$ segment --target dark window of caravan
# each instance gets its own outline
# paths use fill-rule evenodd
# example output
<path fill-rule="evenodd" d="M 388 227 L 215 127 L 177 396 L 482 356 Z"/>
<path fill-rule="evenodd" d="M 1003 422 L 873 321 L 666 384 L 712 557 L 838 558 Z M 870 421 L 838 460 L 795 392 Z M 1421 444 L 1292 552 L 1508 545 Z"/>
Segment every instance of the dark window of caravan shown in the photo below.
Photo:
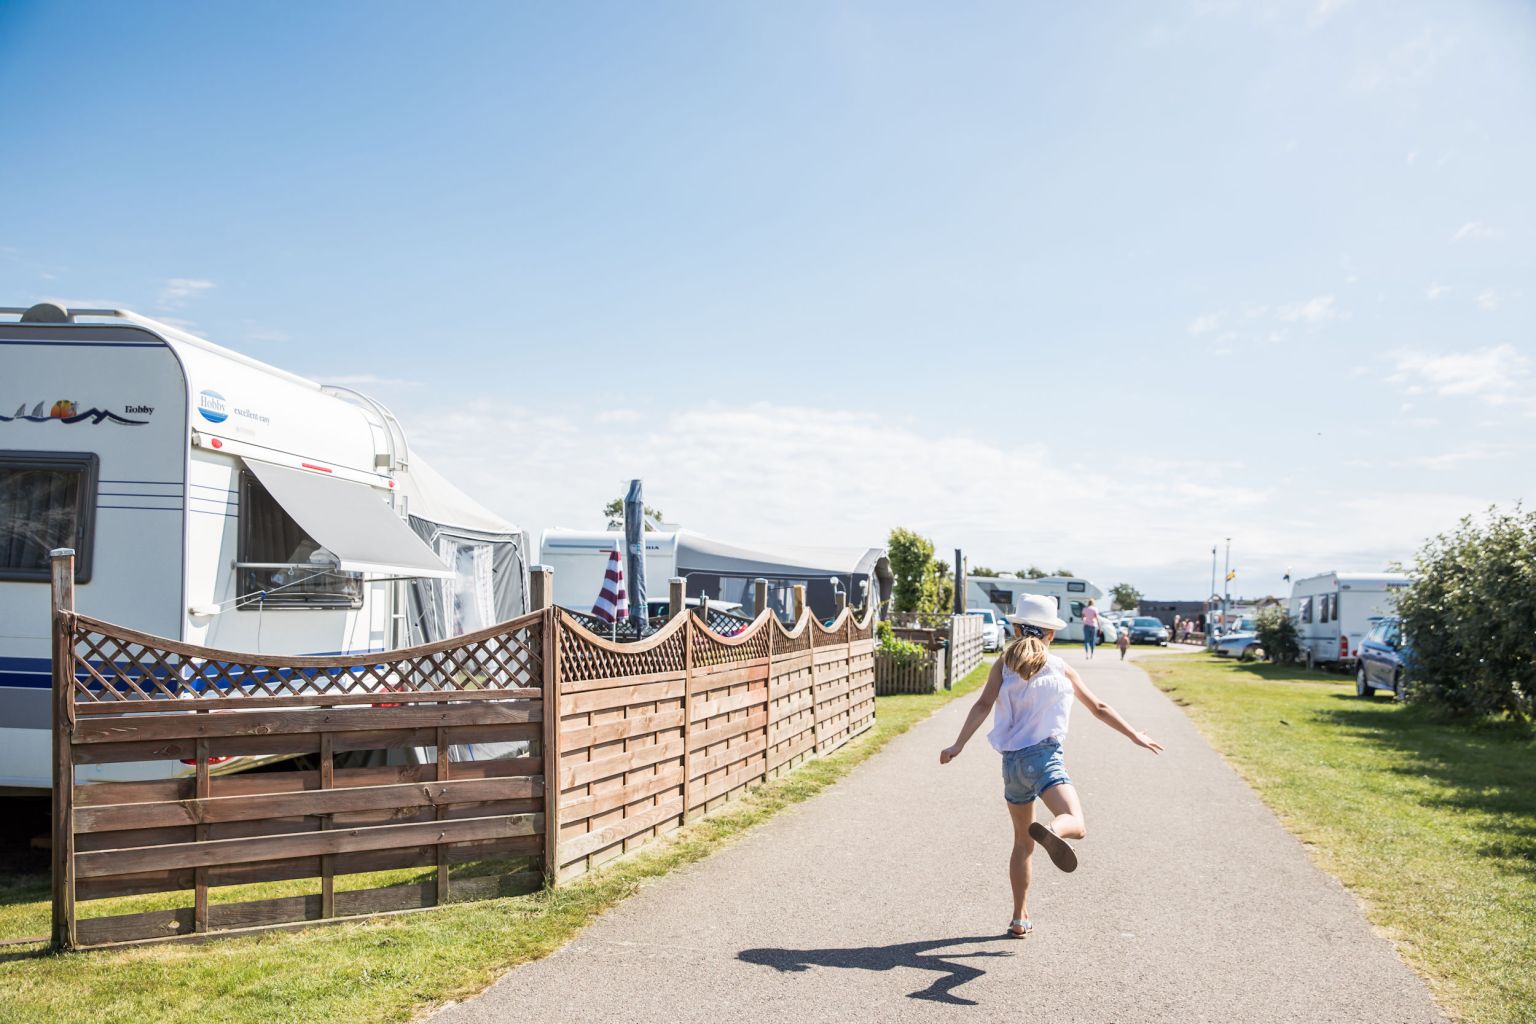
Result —
<path fill-rule="evenodd" d="M 362 604 L 362 574 L 338 571 L 310 561 L 320 547 L 249 472 L 240 474 L 239 543 L 238 548 L 240 607 L 245 609 L 268 608 L 360 608 Z"/>
<path fill-rule="evenodd" d="M 75 549 L 77 583 L 88 583 L 91 573 L 94 515 L 97 493 L 98 457 L 93 453 L 28 452 L 0 451 L 0 580 L 50 581 L 49 551 L 59 547 Z"/>
<path fill-rule="evenodd" d="M 1313 598 L 1308 597 L 1301 599 L 1300 608 L 1300 614 L 1299 618 L 1302 623 L 1312 623 L 1313 619 Z"/>

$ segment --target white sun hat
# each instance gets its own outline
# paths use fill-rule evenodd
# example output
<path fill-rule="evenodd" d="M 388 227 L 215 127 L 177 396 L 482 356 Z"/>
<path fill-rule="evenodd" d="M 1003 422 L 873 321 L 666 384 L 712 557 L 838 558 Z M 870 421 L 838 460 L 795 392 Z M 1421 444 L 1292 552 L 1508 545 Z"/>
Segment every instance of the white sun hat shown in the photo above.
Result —
<path fill-rule="evenodd" d="M 1056 601 L 1053 597 L 1025 594 L 1016 598 L 1016 610 L 1007 616 L 1011 623 L 1032 625 L 1043 629 L 1060 630 L 1065 628 L 1068 624 L 1059 618 Z"/>

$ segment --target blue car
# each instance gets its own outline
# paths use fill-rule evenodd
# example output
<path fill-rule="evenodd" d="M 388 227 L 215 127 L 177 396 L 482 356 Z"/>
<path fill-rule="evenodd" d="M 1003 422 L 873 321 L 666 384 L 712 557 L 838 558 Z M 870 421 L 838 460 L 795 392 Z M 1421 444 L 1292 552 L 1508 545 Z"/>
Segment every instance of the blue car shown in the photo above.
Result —
<path fill-rule="evenodd" d="M 1357 696 L 1369 699 L 1378 689 L 1390 691 L 1399 701 L 1405 696 L 1405 668 L 1411 657 L 1411 647 L 1403 634 L 1401 618 L 1395 616 L 1382 618 L 1374 624 L 1360 645 L 1356 673 Z"/>

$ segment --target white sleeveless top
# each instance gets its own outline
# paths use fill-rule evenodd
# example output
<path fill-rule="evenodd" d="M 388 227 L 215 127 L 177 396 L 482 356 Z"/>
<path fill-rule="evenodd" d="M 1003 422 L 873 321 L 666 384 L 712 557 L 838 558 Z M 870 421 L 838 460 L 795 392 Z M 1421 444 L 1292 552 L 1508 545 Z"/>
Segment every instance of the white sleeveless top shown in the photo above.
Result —
<path fill-rule="evenodd" d="M 1043 668 L 1026 681 L 1005 665 L 1002 669 L 1002 684 L 993 710 L 993 726 L 988 735 L 989 742 L 999 752 L 1022 749 L 1052 738 L 1060 742 L 1067 735 L 1070 710 L 1075 696 L 1071 680 L 1067 675 L 1065 662 L 1059 656 L 1049 655 Z"/>

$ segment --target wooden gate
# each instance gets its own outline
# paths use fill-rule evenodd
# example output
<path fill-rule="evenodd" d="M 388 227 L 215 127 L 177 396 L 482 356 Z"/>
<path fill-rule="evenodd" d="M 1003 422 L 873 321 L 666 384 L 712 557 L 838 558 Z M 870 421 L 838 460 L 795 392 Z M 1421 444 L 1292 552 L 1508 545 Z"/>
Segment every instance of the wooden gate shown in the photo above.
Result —
<path fill-rule="evenodd" d="M 314 658 L 239 655 L 163 640 L 73 613 L 73 558 L 55 562 L 53 936 L 56 946 L 73 947 L 266 927 L 436 906 L 453 899 L 528 891 L 543 883 L 545 806 L 543 743 L 546 613 L 537 613 L 449 642 L 366 656 Z M 191 890 L 190 907 L 82 917 L 96 899 Z M 216 887 L 294 879 L 314 879 L 302 894 L 251 900 L 210 899 Z M 76 783 L 77 766 L 138 763 L 150 781 Z M 212 768 L 229 758 L 303 757 L 302 767 L 214 776 Z M 353 888 L 346 875 L 425 866 L 411 884 Z M 516 756 L 478 759 L 476 744 L 508 744 Z M 475 877 L 454 878 L 453 867 L 477 861 Z M 195 766 L 193 775 L 176 778 L 178 760 Z"/>

